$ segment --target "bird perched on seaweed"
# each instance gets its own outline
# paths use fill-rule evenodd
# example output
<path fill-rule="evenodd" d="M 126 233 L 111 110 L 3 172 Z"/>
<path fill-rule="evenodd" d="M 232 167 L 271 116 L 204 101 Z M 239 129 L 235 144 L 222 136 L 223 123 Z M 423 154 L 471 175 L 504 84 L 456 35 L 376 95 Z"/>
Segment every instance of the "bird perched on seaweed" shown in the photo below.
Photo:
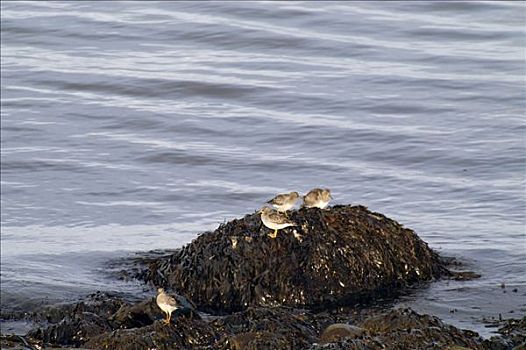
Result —
<path fill-rule="evenodd" d="M 296 224 L 288 219 L 285 214 L 279 212 L 268 207 L 264 207 L 257 212 L 261 214 L 261 219 L 264 225 L 269 228 L 275 231 L 268 235 L 272 238 L 276 238 L 278 230 L 281 229 L 292 226 L 296 226 Z"/>
<path fill-rule="evenodd" d="M 303 203 L 302 207 L 311 208 L 315 207 L 317 208 L 324 209 L 328 204 L 332 198 L 330 190 L 328 189 L 315 188 L 308 192 L 303 198 Z"/>
<path fill-rule="evenodd" d="M 297 192 L 289 192 L 291 193 L 279 194 L 272 199 L 267 202 L 268 203 L 272 205 L 277 211 L 281 212 L 285 212 L 293 208 L 299 198 L 299 193 Z"/>
<path fill-rule="evenodd" d="M 156 298 L 156 302 L 159 307 L 163 312 L 167 314 L 167 318 L 163 320 L 166 324 L 170 324 L 171 317 L 171 313 L 177 309 L 179 305 L 178 304 L 175 298 L 169 295 L 165 292 L 163 288 L 158 288 L 158 294 Z"/>

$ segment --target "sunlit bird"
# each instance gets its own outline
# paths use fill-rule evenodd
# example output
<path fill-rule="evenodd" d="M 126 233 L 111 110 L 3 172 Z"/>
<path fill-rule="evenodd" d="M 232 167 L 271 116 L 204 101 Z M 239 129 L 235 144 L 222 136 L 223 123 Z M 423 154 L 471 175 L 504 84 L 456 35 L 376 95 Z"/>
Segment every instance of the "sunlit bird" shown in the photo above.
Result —
<path fill-rule="evenodd" d="M 303 198 L 303 202 L 304 202 L 302 206 L 309 208 L 314 208 L 314 207 L 318 208 L 323 209 L 327 206 L 332 198 L 330 190 L 328 189 L 315 188 L 308 192 Z"/>
<path fill-rule="evenodd" d="M 268 203 L 272 205 L 277 211 L 281 212 L 285 212 L 293 208 L 299 198 L 299 193 L 297 192 L 289 192 L 291 193 L 283 194 L 279 194 L 272 199 L 267 202 Z"/>
<path fill-rule="evenodd" d="M 178 308 L 178 304 L 175 298 L 171 296 L 166 293 L 165 292 L 163 288 L 159 288 L 158 290 L 158 294 L 156 298 L 156 302 L 159 307 L 163 312 L 167 314 L 167 318 L 163 320 L 166 324 L 170 324 L 171 317 L 171 313 L 177 309 Z"/>
<path fill-rule="evenodd" d="M 272 238 L 276 238 L 278 230 L 288 227 L 292 226 L 296 226 L 296 224 L 288 219 L 285 214 L 279 212 L 268 207 L 264 207 L 257 212 L 261 214 L 261 219 L 264 225 L 269 228 L 275 231 L 268 235 Z"/>

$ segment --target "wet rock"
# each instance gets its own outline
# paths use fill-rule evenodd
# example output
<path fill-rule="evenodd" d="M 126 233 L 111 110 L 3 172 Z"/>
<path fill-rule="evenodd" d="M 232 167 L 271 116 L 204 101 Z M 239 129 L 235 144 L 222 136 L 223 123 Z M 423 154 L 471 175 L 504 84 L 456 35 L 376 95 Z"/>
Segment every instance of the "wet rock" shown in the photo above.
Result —
<path fill-rule="evenodd" d="M 242 310 L 250 306 L 271 306 L 308 307 L 319 310 L 332 305 L 366 302 L 379 296 L 391 293 L 399 288 L 420 281 L 428 281 L 449 273 L 441 259 L 411 230 L 380 214 L 371 212 L 362 206 L 336 206 L 326 210 L 312 208 L 289 212 L 289 217 L 299 226 L 281 230 L 276 239 L 267 237 L 268 229 L 262 228 L 259 216 L 254 214 L 224 224 L 214 231 L 205 233 L 177 252 L 168 257 L 152 259 L 147 273 L 139 276 L 159 286 L 168 286 L 185 294 L 196 303 L 198 309 L 213 313 L 227 313 Z"/>
<path fill-rule="evenodd" d="M 112 330 L 112 327 L 108 320 L 96 314 L 87 312 L 78 313 L 71 316 L 67 316 L 58 323 L 44 328 L 38 328 L 29 332 L 27 336 L 32 339 L 40 340 L 47 344 L 54 344 L 78 346 L 84 343 L 90 337 Z"/>
<path fill-rule="evenodd" d="M 343 323 L 337 323 L 329 326 L 324 330 L 320 337 L 320 341 L 324 343 L 329 343 L 339 341 L 345 338 L 357 338 L 362 336 L 366 334 L 366 330 L 362 328 Z"/>
<path fill-rule="evenodd" d="M 42 349 L 42 345 L 37 343 L 31 343 L 23 337 L 19 335 L 10 334 L 2 334 L 0 337 L 0 349 L 23 350 L 29 350 Z"/>
<path fill-rule="evenodd" d="M 155 321 L 163 318 L 163 314 L 157 305 L 156 306 L 155 298 L 149 298 L 137 304 L 130 305 L 126 304 L 121 306 L 111 318 L 113 320 L 120 325 L 121 328 L 129 328 L 142 327 L 153 324 Z"/>
<path fill-rule="evenodd" d="M 508 338 L 513 342 L 514 346 L 525 345 L 526 341 L 526 316 L 521 319 L 510 319 L 505 321 L 503 326 L 497 331 Z"/>
<path fill-rule="evenodd" d="M 467 281 L 480 278 L 482 276 L 472 271 L 452 271 L 452 275 L 450 277 L 451 279 L 459 281 Z"/>
<path fill-rule="evenodd" d="M 500 326 L 498 330 L 499 336 L 495 336 L 485 341 L 486 349 L 497 350 L 507 349 L 520 350 L 518 349 L 526 350 L 526 315 L 521 319 L 510 319 L 497 322 Z"/>
<path fill-rule="evenodd" d="M 106 270 L 106 274 L 111 277 L 126 281 L 137 279 L 144 279 L 148 272 L 147 265 L 161 258 L 166 258 L 180 250 L 176 249 L 174 250 L 153 250 L 145 252 L 140 252 L 124 257 L 112 260 L 107 263 Z"/>
<path fill-rule="evenodd" d="M 50 344 L 57 344 L 77 346 L 83 343 L 91 336 L 114 329 L 114 325 L 109 318 L 126 302 L 124 300 L 111 294 L 98 292 L 90 295 L 82 301 L 75 303 L 66 303 L 57 305 L 47 306 L 41 310 L 28 316 L 35 321 L 45 321 L 45 325 L 31 330 L 27 333 L 28 338 Z"/>
<path fill-rule="evenodd" d="M 468 263 L 456 257 L 451 257 L 441 256 L 440 258 L 449 271 L 449 275 L 448 278 L 453 280 L 462 281 L 467 281 L 480 278 L 482 276 L 474 271 L 464 270 L 470 267 Z"/>
<path fill-rule="evenodd" d="M 111 293 L 97 292 L 87 296 L 84 300 L 76 303 L 65 303 L 56 305 L 52 305 L 44 307 L 40 310 L 26 316 L 28 318 L 35 321 L 46 321 L 50 323 L 57 323 L 66 317 L 71 317 L 76 314 L 81 314 L 85 312 L 92 313 L 105 318 L 110 316 L 116 312 L 125 302 L 122 298 Z"/>

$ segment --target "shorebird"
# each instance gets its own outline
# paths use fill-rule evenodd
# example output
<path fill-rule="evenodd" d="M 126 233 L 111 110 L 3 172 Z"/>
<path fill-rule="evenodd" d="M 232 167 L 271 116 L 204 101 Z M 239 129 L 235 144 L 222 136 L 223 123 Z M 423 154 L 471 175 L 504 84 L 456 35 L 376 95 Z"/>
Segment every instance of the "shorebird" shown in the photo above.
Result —
<path fill-rule="evenodd" d="M 285 212 L 293 208 L 299 197 L 299 193 L 297 192 L 289 192 L 291 193 L 283 194 L 279 194 L 272 199 L 267 202 L 268 203 L 272 205 L 277 211 L 281 212 Z"/>
<path fill-rule="evenodd" d="M 175 298 L 171 296 L 166 293 L 165 292 L 163 288 L 159 288 L 158 290 L 158 294 L 156 298 L 156 302 L 159 307 L 163 312 L 167 314 L 167 318 L 163 320 L 166 324 L 170 324 L 171 317 L 171 313 L 177 309 L 178 308 L 178 304 Z"/>
<path fill-rule="evenodd" d="M 332 198 L 331 194 L 329 189 L 315 188 L 308 192 L 303 198 L 304 202 L 302 206 L 309 208 L 316 207 L 322 209 L 326 207 Z"/>
<path fill-rule="evenodd" d="M 296 224 L 288 219 L 284 214 L 272 209 L 268 207 L 264 207 L 257 212 L 261 214 L 261 219 L 263 223 L 266 227 L 274 230 L 274 232 L 268 235 L 272 238 L 276 238 L 278 230 L 281 229 L 292 226 L 296 226 Z"/>

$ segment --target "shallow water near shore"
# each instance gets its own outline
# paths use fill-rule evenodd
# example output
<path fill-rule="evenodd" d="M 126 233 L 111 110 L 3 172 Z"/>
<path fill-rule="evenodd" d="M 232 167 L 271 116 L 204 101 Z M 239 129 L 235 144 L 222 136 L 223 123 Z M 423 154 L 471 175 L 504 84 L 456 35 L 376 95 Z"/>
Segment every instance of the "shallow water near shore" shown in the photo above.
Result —
<path fill-rule="evenodd" d="M 93 2 L 2 2 L 1 215 L 2 310 L 35 308 L 47 302 L 72 300 L 97 290 L 116 290 L 131 294 L 144 293 L 141 285 L 116 281 L 105 272 L 107 262 L 141 251 L 178 248 L 202 232 L 257 209 L 276 193 L 295 190 L 303 192 L 320 185 L 332 188 L 335 203 L 363 204 L 414 229 L 430 246 L 444 255 L 457 257 L 482 278 L 470 281 L 438 281 L 401 299 L 399 304 L 441 317 L 444 321 L 490 335 L 483 319 L 526 315 L 526 156 L 524 27 L 526 4 L 517 2 L 376 2 L 278 3 L 106 2 L 103 6 Z"/>

